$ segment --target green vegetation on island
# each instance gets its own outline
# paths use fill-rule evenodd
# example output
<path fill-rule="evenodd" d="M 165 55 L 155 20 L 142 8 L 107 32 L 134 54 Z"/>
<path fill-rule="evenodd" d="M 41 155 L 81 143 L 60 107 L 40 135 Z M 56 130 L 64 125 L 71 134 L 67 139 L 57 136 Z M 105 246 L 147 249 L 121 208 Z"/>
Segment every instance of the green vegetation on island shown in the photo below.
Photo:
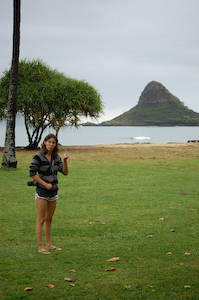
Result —
<path fill-rule="evenodd" d="M 106 126 L 199 126 L 199 113 L 197 113 L 185 106 L 178 98 L 173 95 L 161 84 L 152 80 L 145 88 L 141 95 L 137 105 L 128 111 L 113 119 L 102 123 L 99 125 Z"/>

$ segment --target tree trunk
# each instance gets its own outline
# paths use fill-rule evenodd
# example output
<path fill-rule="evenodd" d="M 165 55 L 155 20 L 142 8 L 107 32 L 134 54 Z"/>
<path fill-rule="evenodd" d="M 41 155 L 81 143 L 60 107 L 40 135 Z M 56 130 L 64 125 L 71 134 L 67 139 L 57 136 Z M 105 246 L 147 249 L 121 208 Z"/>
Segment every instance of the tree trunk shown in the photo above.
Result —
<path fill-rule="evenodd" d="M 13 45 L 12 62 L 10 78 L 10 84 L 9 89 L 8 102 L 6 120 L 7 120 L 6 125 L 6 133 L 4 150 L 2 162 L 2 167 L 7 168 L 11 168 L 9 167 L 16 168 L 17 166 L 17 161 L 15 155 L 15 131 L 16 111 L 17 93 L 18 71 L 19 57 L 20 35 L 20 14 L 21 0 L 14 0 L 13 3 L 14 12 L 13 17 Z"/>

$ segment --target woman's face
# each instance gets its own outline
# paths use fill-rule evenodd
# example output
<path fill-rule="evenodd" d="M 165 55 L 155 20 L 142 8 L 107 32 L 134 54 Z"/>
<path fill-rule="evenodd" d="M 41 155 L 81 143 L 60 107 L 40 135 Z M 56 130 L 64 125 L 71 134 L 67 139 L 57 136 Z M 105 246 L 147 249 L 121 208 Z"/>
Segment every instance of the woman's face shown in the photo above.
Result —
<path fill-rule="evenodd" d="M 54 138 L 51 138 L 46 141 L 44 141 L 45 147 L 46 145 L 46 150 L 49 152 L 53 152 L 53 151 L 56 146 L 56 142 Z"/>

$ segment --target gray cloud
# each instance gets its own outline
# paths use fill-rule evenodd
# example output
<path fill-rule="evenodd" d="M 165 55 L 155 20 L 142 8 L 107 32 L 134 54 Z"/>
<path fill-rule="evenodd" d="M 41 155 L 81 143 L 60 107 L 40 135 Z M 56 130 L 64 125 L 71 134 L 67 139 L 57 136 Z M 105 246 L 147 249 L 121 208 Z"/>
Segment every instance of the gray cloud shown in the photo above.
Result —
<path fill-rule="evenodd" d="M 195 0 L 82 0 L 27 0 L 22 2 L 21 23 L 21 41 L 20 58 L 34 59 L 39 58 L 48 63 L 51 67 L 55 68 L 69 76 L 80 79 L 84 79 L 97 88 L 101 94 L 106 108 L 106 114 L 102 120 L 107 120 L 114 117 L 136 105 L 140 95 L 146 85 L 153 80 L 159 81 L 172 93 L 192 109 L 199 112 L 199 43 L 198 39 L 199 23 L 198 15 L 199 7 L 199 1 Z M 1 53 L 0 72 L 9 67 L 11 61 L 12 47 L 12 1 L 0 1 L 1 19 L 0 27 L 4 29 L 0 31 L 1 46 Z"/>

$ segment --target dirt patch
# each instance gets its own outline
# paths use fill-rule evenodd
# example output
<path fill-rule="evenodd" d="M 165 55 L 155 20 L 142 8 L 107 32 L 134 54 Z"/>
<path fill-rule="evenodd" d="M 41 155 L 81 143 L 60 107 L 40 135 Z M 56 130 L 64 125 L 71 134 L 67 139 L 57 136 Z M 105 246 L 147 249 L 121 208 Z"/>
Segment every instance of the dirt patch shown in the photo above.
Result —
<path fill-rule="evenodd" d="M 93 145 L 75 146 L 59 146 L 60 151 L 67 149 L 74 150 L 86 150 L 100 148 L 132 148 L 147 147 L 151 147 L 155 146 L 162 147 L 174 147 L 185 146 L 189 146 L 192 144 L 188 143 L 169 143 L 165 144 L 141 143 L 135 143 L 133 144 L 105 144 Z"/>

